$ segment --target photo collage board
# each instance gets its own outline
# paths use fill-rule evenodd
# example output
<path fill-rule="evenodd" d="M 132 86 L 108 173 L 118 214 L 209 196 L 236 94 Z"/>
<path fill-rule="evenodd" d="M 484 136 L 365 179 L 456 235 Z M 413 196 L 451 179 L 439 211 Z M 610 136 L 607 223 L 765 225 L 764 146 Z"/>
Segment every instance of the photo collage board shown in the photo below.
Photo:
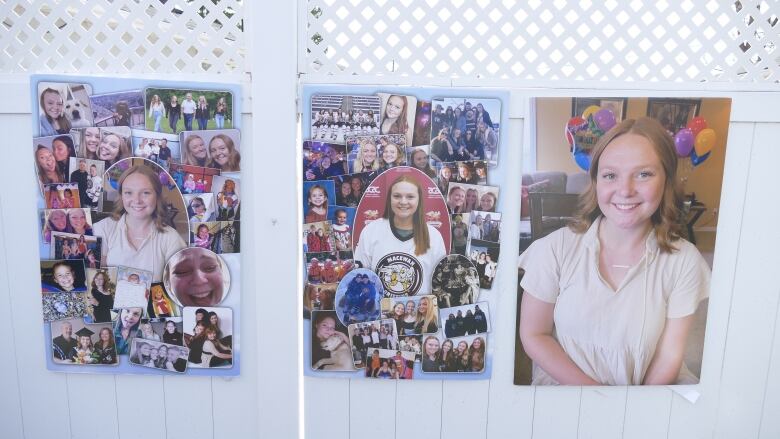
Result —
<path fill-rule="evenodd" d="M 236 84 L 160 81 L 90 76 L 32 75 L 30 87 L 33 116 L 32 153 L 38 189 L 41 301 L 48 370 L 69 373 L 190 375 L 199 376 L 239 376 L 241 284 L 240 232 L 241 188 L 241 87 Z"/>
<path fill-rule="evenodd" d="M 302 202 L 304 375 L 320 377 L 451 380 L 490 379 L 492 367 L 491 312 L 497 301 L 495 282 L 500 252 L 501 212 L 500 183 L 504 176 L 508 110 L 508 92 L 486 89 L 405 88 L 358 86 L 307 85 L 303 87 Z"/>

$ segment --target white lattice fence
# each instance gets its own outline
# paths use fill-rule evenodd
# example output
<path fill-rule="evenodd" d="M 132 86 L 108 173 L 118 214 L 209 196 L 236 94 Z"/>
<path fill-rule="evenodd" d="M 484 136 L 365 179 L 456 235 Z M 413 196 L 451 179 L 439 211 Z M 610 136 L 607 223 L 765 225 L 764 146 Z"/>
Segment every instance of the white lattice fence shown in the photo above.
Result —
<path fill-rule="evenodd" d="M 309 0 L 307 8 L 306 65 L 300 67 L 303 73 L 342 74 L 510 78 L 552 80 L 557 79 L 643 81 L 779 81 L 780 59 L 775 52 L 778 36 L 778 11 L 780 7 L 777 1 L 674 1 L 506 0 Z"/>
<path fill-rule="evenodd" d="M 244 2 L 239 0 L 123 1 L 99 0 L 64 0 L 60 1 L 0 0 L 2 19 L 0 26 L 0 73 L 32 72 L 127 73 L 241 73 L 245 71 L 246 52 L 243 25 Z"/>

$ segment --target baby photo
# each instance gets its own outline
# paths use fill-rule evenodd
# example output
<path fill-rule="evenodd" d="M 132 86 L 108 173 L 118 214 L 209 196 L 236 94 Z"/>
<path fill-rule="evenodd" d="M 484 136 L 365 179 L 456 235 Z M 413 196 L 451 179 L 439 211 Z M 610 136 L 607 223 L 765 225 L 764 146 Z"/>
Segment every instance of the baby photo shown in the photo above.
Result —
<path fill-rule="evenodd" d="M 405 140 L 404 145 L 412 146 L 413 134 L 415 122 L 417 102 L 417 98 L 413 96 L 378 93 L 377 95 L 380 99 L 380 110 L 379 134 L 401 134 L 405 136 Z"/>
<path fill-rule="evenodd" d="M 344 144 L 345 135 L 367 135 L 379 133 L 379 117 L 381 105 L 379 97 L 374 95 L 357 96 L 343 95 L 314 95 L 311 99 L 311 106 L 310 110 L 311 118 L 311 129 L 310 138 L 314 140 Z"/>
<path fill-rule="evenodd" d="M 91 211 L 87 208 L 72 208 L 70 209 L 42 209 L 39 216 L 41 223 L 42 236 L 43 240 L 47 244 L 51 242 L 51 236 L 53 232 L 71 233 L 79 235 L 93 236 Z M 58 259 L 68 259 L 66 257 Z"/>
<path fill-rule="evenodd" d="M 421 295 L 405 297 L 383 298 L 381 302 L 382 317 L 394 319 L 399 336 L 413 335 L 435 333 L 439 331 L 438 320 L 439 312 L 436 297 L 432 295 Z"/>
<path fill-rule="evenodd" d="M 232 368 L 233 347 L 232 332 L 233 318 L 232 309 L 228 308 L 196 307 L 185 307 L 183 311 L 184 345 L 189 348 L 188 365 L 193 368 Z"/>
<path fill-rule="evenodd" d="M 430 154 L 429 156 L 430 147 L 426 145 L 424 146 L 417 146 L 407 149 L 407 165 L 419 170 L 436 182 L 437 179 L 437 172 L 430 164 Z"/>
<path fill-rule="evenodd" d="M 69 181 L 77 186 L 81 207 L 87 207 L 93 210 L 99 210 L 101 206 L 103 186 L 103 176 L 105 163 L 100 160 L 93 160 L 75 157 L 71 157 L 69 161 L 69 167 L 70 171 Z"/>
<path fill-rule="evenodd" d="M 488 212 L 495 212 L 498 199 L 499 187 L 495 186 L 490 186 L 455 183 L 450 180 L 448 185 L 447 200 L 447 205 L 450 213 L 462 213 L 477 210 Z"/>
<path fill-rule="evenodd" d="M 236 176 L 214 175 L 210 192 L 214 193 L 214 198 L 216 209 L 216 221 L 231 221 L 240 219 L 240 199 L 241 195 L 240 182 L 240 178 Z"/>
<path fill-rule="evenodd" d="M 351 344 L 351 350 L 353 363 L 356 368 L 368 367 L 370 352 L 375 349 L 387 349 L 398 350 L 398 337 L 394 319 L 383 319 L 373 321 L 352 324 L 348 326 L 348 333 Z"/>
<path fill-rule="evenodd" d="M 91 365 L 118 365 L 118 360 L 113 332 L 110 322 L 106 324 L 86 324 L 81 318 L 72 318 L 50 322 L 51 334 L 51 345 L 53 361 L 58 364 Z"/>
<path fill-rule="evenodd" d="M 48 322 L 72 318 L 77 318 L 82 321 L 86 311 L 84 303 L 84 292 L 44 292 L 42 295 L 42 306 L 44 322 Z"/>
<path fill-rule="evenodd" d="M 162 370 L 179 373 L 184 373 L 187 368 L 187 358 L 192 354 L 188 348 L 176 345 L 171 345 L 157 341 L 143 339 L 136 337 L 132 340 L 130 351 L 129 360 L 131 364 L 144 367 Z"/>
<path fill-rule="evenodd" d="M 180 306 L 188 307 L 201 306 L 216 306 L 226 298 L 230 290 L 230 273 L 227 265 L 221 257 L 210 250 L 196 247 L 190 247 L 182 250 L 173 255 L 167 262 L 163 276 L 164 289 L 159 288 L 156 293 L 163 299 L 156 299 L 155 294 L 151 296 L 151 305 L 161 307 L 154 312 L 156 317 L 160 314 L 156 311 L 164 311 L 170 316 L 174 310 L 161 308 L 173 308 L 173 304 L 166 300 L 168 291 Z"/>
<path fill-rule="evenodd" d="M 334 209 L 331 205 L 335 200 L 335 183 L 331 180 L 324 180 L 326 181 L 303 182 L 303 199 L 304 203 L 303 208 L 304 220 L 304 224 L 316 223 L 317 222 L 326 221 L 329 215 L 329 209 Z"/>
<path fill-rule="evenodd" d="M 138 129 L 132 130 L 131 148 L 133 156 L 148 159 L 158 164 L 168 172 L 172 163 L 179 163 L 181 155 L 179 137 L 176 135 Z"/>
<path fill-rule="evenodd" d="M 433 272 L 432 287 L 433 293 L 437 298 L 439 308 L 447 308 L 475 303 L 478 298 L 479 292 L 479 281 L 478 270 L 468 258 L 462 255 L 456 254 L 449 254 L 439 262 Z"/>
<path fill-rule="evenodd" d="M 76 207 L 76 208 L 81 207 L 79 187 L 77 183 L 52 183 L 50 184 L 44 184 L 43 187 L 44 201 L 48 209 L 64 209 Z"/>
<path fill-rule="evenodd" d="M 423 335 L 408 335 L 399 337 L 399 341 L 398 350 L 405 352 L 414 353 L 414 362 L 420 362 L 422 357 L 422 341 Z"/>
<path fill-rule="evenodd" d="M 230 91 L 150 88 L 144 90 L 145 99 L 146 129 L 159 132 L 171 133 L 175 134 L 184 131 L 233 128 L 233 97 Z"/>
<path fill-rule="evenodd" d="M 470 160 L 487 160 L 491 166 L 497 165 L 501 114 L 501 103 L 500 99 L 482 98 L 440 98 L 431 100 L 434 111 L 432 118 L 431 137 L 432 152 L 438 156 L 440 161 L 452 161 L 448 154 L 449 148 L 440 148 L 448 142 L 456 150 L 461 143 L 466 144 L 466 150 Z M 438 136 L 439 140 L 434 147 L 434 140 Z M 445 135 L 447 142 L 441 137 L 443 131 Z M 439 151 L 443 152 L 440 156 Z"/>
<path fill-rule="evenodd" d="M 59 134 L 67 134 L 71 128 L 80 128 L 93 126 L 93 116 L 89 97 L 92 93 L 92 88 L 89 84 L 67 83 L 39 82 L 37 86 L 38 93 L 39 136 L 51 136 Z"/>
<path fill-rule="evenodd" d="M 183 195 L 186 207 L 187 207 L 187 213 L 190 223 L 206 222 L 215 221 L 216 219 L 216 212 L 213 193 L 205 193 L 201 194 L 185 194 Z"/>
<path fill-rule="evenodd" d="M 369 349 L 369 356 L 366 363 L 365 374 L 365 378 L 390 379 L 413 379 L 413 373 L 415 357 L 414 353 L 400 350 L 382 349 Z"/>
<path fill-rule="evenodd" d="M 336 250 L 341 251 L 352 251 L 352 225 L 354 221 L 356 210 L 355 208 L 343 207 L 335 207 L 333 211 L 332 224 L 332 235 Z"/>
<path fill-rule="evenodd" d="M 412 145 L 417 146 L 429 145 L 431 137 L 431 114 L 432 106 L 431 101 L 418 100 L 416 106 L 414 131 Z"/>
<path fill-rule="evenodd" d="M 64 292 L 82 292 L 86 291 L 86 276 L 84 262 L 83 260 L 40 260 L 41 283 L 43 292 L 51 292 L 55 293 Z"/>
<path fill-rule="evenodd" d="M 189 241 L 191 247 L 196 247 L 210 250 L 217 254 L 236 253 L 240 253 L 240 221 L 214 221 L 216 222 L 194 223 L 190 224 L 191 235 Z"/>
<path fill-rule="evenodd" d="M 485 289 L 491 289 L 494 278 L 496 274 L 497 267 L 500 250 L 500 245 L 496 242 L 477 240 L 472 238 L 469 242 L 467 250 L 467 256 L 474 265 L 478 274 L 480 283 L 480 288 Z"/>
<path fill-rule="evenodd" d="M 170 174 L 176 184 L 180 190 L 182 194 L 200 194 L 212 191 L 212 182 L 214 178 L 220 174 L 220 170 L 196 166 L 176 164 L 171 164 Z"/>
<path fill-rule="evenodd" d="M 144 128 L 145 119 L 144 100 L 143 90 L 131 90 L 121 92 L 109 93 L 89 96 L 93 113 L 95 126 L 126 126 L 132 128 Z"/>
<path fill-rule="evenodd" d="M 236 129 L 221 129 L 215 130 L 184 131 L 179 134 L 179 139 L 182 146 L 181 151 L 181 164 L 191 165 L 217 169 L 223 172 L 240 172 L 240 132 Z"/>
<path fill-rule="evenodd" d="M 338 144 L 307 140 L 303 142 L 303 173 L 305 181 L 321 180 L 336 176 L 344 175 L 348 172 L 346 148 L 345 144 Z"/>
<path fill-rule="evenodd" d="M 310 318 L 310 312 L 314 311 L 329 310 L 334 310 L 334 303 L 336 291 L 338 283 L 318 284 L 313 284 L 306 282 L 304 289 L 304 299 L 303 299 L 305 318 Z"/>
<path fill-rule="evenodd" d="M 116 317 L 111 313 L 114 306 L 114 298 L 117 280 L 117 267 L 104 267 L 100 269 L 90 268 L 86 268 L 87 292 L 84 296 L 86 311 L 84 318 L 85 323 L 109 323 Z"/>
<path fill-rule="evenodd" d="M 485 241 L 498 242 L 500 237 L 501 217 L 501 213 L 495 212 L 486 212 L 478 210 L 474 210 L 470 213 L 469 238 L 472 239 L 481 240 Z"/>
<path fill-rule="evenodd" d="M 311 344 L 310 349 L 312 370 L 335 371 L 354 371 L 352 350 L 351 351 L 347 329 L 338 319 L 335 311 L 321 311 L 311 311 Z"/>
<path fill-rule="evenodd" d="M 314 284 L 339 282 L 347 273 L 354 268 L 354 264 L 351 252 L 335 252 L 305 253 L 307 281 Z"/>
<path fill-rule="evenodd" d="M 422 371 L 434 373 L 478 373 L 484 371 L 487 337 L 484 335 L 476 335 L 466 336 L 455 340 L 445 337 L 441 334 L 423 337 Z"/>
<path fill-rule="evenodd" d="M 450 254 L 466 255 L 466 249 L 469 237 L 470 225 L 470 217 L 471 213 L 461 213 L 459 214 L 451 214 L 450 218 L 452 241 Z"/>
<path fill-rule="evenodd" d="M 385 135 L 357 136 L 351 136 L 347 137 L 346 142 L 350 172 L 354 173 L 376 171 L 383 171 L 395 166 L 406 165 L 406 151 L 407 140 L 405 135 L 401 134 L 387 134 Z"/>
<path fill-rule="evenodd" d="M 147 304 L 147 296 L 152 277 L 152 272 L 128 267 L 118 266 L 118 278 L 114 302 L 114 308 L 146 308 Z"/>
<path fill-rule="evenodd" d="M 378 277 L 373 271 L 359 267 L 347 273 L 339 283 L 336 291 L 335 302 L 335 309 L 338 317 L 342 323 L 346 325 L 378 319 L 380 315 L 380 300 L 383 294 L 382 286 Z"/>
<path fill-rule="evenodd" d="M 487 301 L 473 304 L 454 307 L 442 310 L 440 314 L 441 322 L 441 326 L 444 330 L 445 337 L 450 338 L 486 333 L 490 331 L 490 318 Z"/>
<path fill-rule="evenodd" d="M 72 136 L 68 134 L 54 136 L 34 138 L 33 144 L 37 175 L 41 185 L 56 183 L 64 183 L 69 181 L 70 173 L 69 167 L 70 157 L 75 157 L 75 146 Z M 78 206 L 67 206 L 70 207 L 80 207 Z"/>
<path fill-rule="evenodd" d="M 153 282 L 150 287 L 150 292 L 146 310 L 147 310 L 147 316 L 153 319 L 168 318 L 176 316 L 180 316 L 180 312 L 179 308 L 174 302 L 171 296 L 162 282 Z"/>
<path fill-rule="evenodd" d="M 351 207 L 357 207 L 365 190 L 378 174 L 377 170 L 369 172 L 355 173 L 332 178 L 329 180 L 333 181 L 336 192 L 335 204 L 340 206 Z"/>
<path fill-rule="evenodd" d="M 93 236 L 86 236 L 82 234 L 55 232 L 51 232 L 51 236 L 50 259 L 63 259 L 72 260 L 79 259 L 83 260 L 86 268 L 91 268 L 95 269 L 100 268 L 100 264 L 102 253 L 102 238 Z M 76 212 L 81 212 L 79 208 Z"/>

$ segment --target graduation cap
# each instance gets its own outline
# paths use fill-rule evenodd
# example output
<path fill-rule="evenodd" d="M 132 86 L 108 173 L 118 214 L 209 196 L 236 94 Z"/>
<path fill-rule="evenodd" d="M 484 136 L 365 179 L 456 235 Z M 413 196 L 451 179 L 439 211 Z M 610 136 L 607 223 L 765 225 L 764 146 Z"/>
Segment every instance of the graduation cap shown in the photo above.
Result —
<path fill-rule="evenodd" d="M 89 329 L 85 327 L 76 332 L 76 335 L 80 337 L 84 336 L 89 337 L 90 337 L 95 333 Z"/>

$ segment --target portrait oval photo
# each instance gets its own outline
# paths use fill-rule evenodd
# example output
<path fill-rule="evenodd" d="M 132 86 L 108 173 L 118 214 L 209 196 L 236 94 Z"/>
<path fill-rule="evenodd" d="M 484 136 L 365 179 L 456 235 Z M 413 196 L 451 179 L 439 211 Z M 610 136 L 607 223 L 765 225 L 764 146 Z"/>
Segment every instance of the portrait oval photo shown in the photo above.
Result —
<path fill-rule="evenodd" d="M 197 247 L 191 247 L 180 251 L 171 257 L 166 264 L 163 280 L 166 289 L 172 292 L 174 298 L 180 306 L 214 306 L 222 302 L 228 294 L 230 287 L 230 275 L 228 267 L 222 258 L 211 250 Z"/>

